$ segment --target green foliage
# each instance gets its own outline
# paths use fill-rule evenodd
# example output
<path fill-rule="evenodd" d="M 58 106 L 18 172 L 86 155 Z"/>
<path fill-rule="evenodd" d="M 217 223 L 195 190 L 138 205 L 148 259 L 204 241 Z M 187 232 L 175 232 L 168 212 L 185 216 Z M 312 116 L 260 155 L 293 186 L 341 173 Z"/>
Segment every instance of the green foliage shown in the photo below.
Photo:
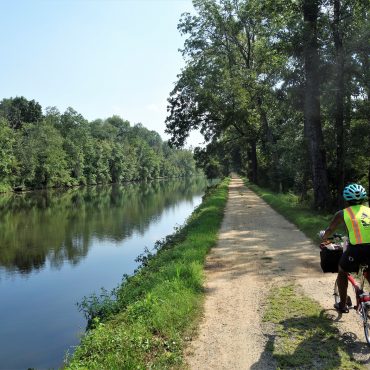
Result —
<path fill-rule="evenodd" d="M 20 165 L 19 174 L 19 178 L 23 185 L 34 187 L 57 187 L 69 184 L 70 179 L 65 158 L 65 153 L 63 149 L 63 138 L 57 129 L 46 121 L 37 125 L 25 124 L 22 129 L 23 135 L 21 141 L 18 142 L 17 151 L 17 155 Z"/>
<path fill-rule="evenodd" d="M 24 123 L 31 123 L 38 122 L 42 117 L 42 110 L 41 105 L 33 100 L 29 101 L 23 97 L 17 97 L 15 98 L 3 99 L 0 103 L 0 117 L 7 119 L 11 128 L 16 129 L 20 129 Z"/>
<path fill-rule="evenodd" d="M 14 132 L 8 127 L 7 120 L 0 118 L 0 192 L 10 190 L 13 179 L 14 172 L 17 167 L 16 157 L 15 157 L 13 148 L 14 148 L 16 138 Z"/>
<path fill-rule="evenodd" d="M 179 147 L 183 145 L 192 130 L 200 130 L 208 144 L 207 148 L 197 149 L 202 158 L 198 163 L 206 171 L 210 163 L 218 164 L 222 170 L 234 170 L 245 174 L 252 182 L 281 191 L 292 190 L 304 198 L 311 198 L 317 208 L 329 208 L 341 198 L 342 187 L 348 182 L 360 182 L 370 190 L 370 160 L 368 155 L 370 135 L 369 124 L 369 30 L 369 3 L 364 1 L 337 0 L 328 2 L 307 0 L 298 2 L 243 0 L 198 0 L 194 2 L 194 14 L 184 13 L 177 28 L 186 39 L 182 53 L 186 63 L 168 99 L 167 133 L 171 134 L 170 144 Z M 314 13 L 311 21 L 303 16 L 310 8 Z"/>
<path fill-rule="evenodd" d="M 202 168 L 207 177 L 211 179 L 214 178 L 219 178 L 228 175 L 230 171 L 229 160 L 229 156 L 226 152 L 225 148 L 221 145 L 214 144 L 210 144 L 205 148 L 195 148 L 194 155 L 195 160 L 198 167 Z"/>
<path fill-rule="evenodd" d="M 203 267 L 205 257 L 209 249 L 215 244 L 227 197 L 228 179 L 219 185 L 209 190 L 202 203 L 193 213 L 185 226 L 156 245 L 158 251 L 156 255 L 147 254 L 141 257 L 142 266 L 135 275 L 125 278 L 121 286 L 113 292 L 114 301 L 103 294 L 103 301 L 93 297 L 88 300 L 84 306 L 91 321 L 91 329 L 84 337 L 67 365 L 67 369 L 136 368 L 164 368 L 179 367 L 183 365 L 182 350 L 186 341 L 186 337 L 193 328 L 200 313 L 202 299 Z"/>
<path fill-rule="evenodd" d="M 41 113 L 41 106 L 33 101 L 28 102 L 24 97 L 20 98 L 3 99 L 0 104 L 0 191 L 8 191 L 12 189 L 39 188 L 113 183 L 126 181 L 149 180 L 161 177 L 188 177 L 197 173 L 192 151 L 172 149 L 167 142 L 163 142 L 158 133 L 149 130 L 140 124 L 131 127 L 129 122 L 117 116 L 113 116 L 104 120 L 100 119 L 90 122 L 72 108 L 68 108 L 62 115 L 55 107 L 48 107 L 43 117 Z"/>
<path fill-rule="evenodd" d="M 339 331 L 331 319 L 327 317 L 318 303 L 303 295 L 299 287 L 290 286 L 274 287 L 267 298 L 267 305 L 263 320 L 274 324 L 272 333 L 266 346 L 267 350 L 271 351 L 277 362 L 277 369 L 290 369 L 294 368 L 305 369 L 317 368 L 324 369 L 361 369 L 365 368 L 348 354 L 348 343 L 341 340 Z"/>

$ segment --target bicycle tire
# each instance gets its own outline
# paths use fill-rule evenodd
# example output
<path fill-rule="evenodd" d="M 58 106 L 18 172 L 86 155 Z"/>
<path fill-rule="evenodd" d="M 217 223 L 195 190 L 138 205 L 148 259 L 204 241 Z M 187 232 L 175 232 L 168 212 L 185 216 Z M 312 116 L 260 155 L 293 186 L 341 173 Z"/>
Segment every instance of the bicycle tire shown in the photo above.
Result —
<path fill-rule="evenodd" d="M 361 315 L 362 315 L 364 330 L 364 332 L 367 344 L 370 345 L 370 313 L 369 306 L 365 304 L 362 304 Z"/>

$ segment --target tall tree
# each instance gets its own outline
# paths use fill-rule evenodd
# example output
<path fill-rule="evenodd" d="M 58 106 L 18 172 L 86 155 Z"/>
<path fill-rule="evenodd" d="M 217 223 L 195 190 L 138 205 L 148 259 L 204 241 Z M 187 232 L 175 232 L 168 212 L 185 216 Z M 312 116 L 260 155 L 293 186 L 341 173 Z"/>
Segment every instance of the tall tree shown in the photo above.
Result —
<path fill-rule="evenodd" d="M 341 19 L 343 15 L 341 4 L 341 0 L 333 0 L 333 12 L 334 16 L 332 28 L 333 30 L 333 35 L 335 50 L 335 121 L 336 143 L 336 174 L 338 183 L 337 188 L 337 201 L 339 206 L 343 206 L 342 194 L 344 187 L 345 176 L 344 169 L 344 160 L 345 156 L 344 141 L 344 98 L 345 94 L 344 77 L 344 61 L 343 36 L 341 26 Z"/>
<path fill-rule="evenodd" d="M 329 199 L 329 193 L 326 160 L 326 156 L 321 124 L 320 95 L 320 60 L 318 50 L 317 27 L 317 23 L 319 11 L 319 0 L 303 0 L 303 15 L 304 19 L 303 42 L 304 67 L 305 75 L 304 111 L 305 129 L 305 133 L 309 150 L 311 162 L 315 207 L 319 209 L 327 208 Z"/>

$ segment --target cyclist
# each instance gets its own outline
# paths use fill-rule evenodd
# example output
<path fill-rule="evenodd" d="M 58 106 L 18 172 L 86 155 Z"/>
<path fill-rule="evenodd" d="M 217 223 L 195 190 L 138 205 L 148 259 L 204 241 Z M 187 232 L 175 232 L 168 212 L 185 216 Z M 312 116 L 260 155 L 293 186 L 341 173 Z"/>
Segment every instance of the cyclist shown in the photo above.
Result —
<path fill-rule="evenodd" d="M 368 264 L 370 267 L 370 208 L 363 204 L 367 198 L 366 190 L 359 184 L 350 184 L 344 188 L 343 194 L 344 200 L 348 203 L 348 207 L 336 213 L 327 229 L 320 231 L 319 235 L 324 241 L 328 238 L 340 224 L 344 223 L 346 229 L 349 237 L 349 245 L 343 254 L 339 262 L 338 275 L 337 279 L 340 298 L 340 302 L 334 305 L 334 308 L 341 312 L 348 313 L 348 307 L 346 303 L 348 283 L 347 272 L 357 272 L 360 264 Z"/>

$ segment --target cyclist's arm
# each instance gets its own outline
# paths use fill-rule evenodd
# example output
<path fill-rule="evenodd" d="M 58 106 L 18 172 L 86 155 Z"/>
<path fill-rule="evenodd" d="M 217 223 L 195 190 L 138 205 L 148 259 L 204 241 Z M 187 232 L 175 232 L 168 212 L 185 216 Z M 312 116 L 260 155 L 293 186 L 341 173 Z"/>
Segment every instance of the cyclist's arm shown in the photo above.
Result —
<path fill-rule="evenodd" d="M 326 229 L 324 234 L 322 237 L 323 240 L 325 240 L 336 230 L 338 226 L 344 222 L 343 211 L 341 210 L 336 213 L 333 218 L 327 229 Z"/>

